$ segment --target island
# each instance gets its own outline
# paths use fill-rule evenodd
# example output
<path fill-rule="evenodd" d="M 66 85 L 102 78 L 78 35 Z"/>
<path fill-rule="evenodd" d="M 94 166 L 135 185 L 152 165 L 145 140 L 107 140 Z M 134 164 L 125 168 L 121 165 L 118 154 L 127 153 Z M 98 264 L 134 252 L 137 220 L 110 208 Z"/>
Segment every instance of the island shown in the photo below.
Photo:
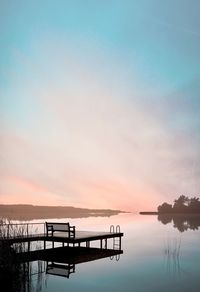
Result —
<path fill-rule="evenodd" d="M 191 214 L 200 215 L 200 201 L 198 197 L 194 197 L 190 198 L 188 196 L 182 195 L 177 198 L 179 199 L 175 199 L 173 205 L 165 202 L 157 207 L 157 211 L 152 211 L 154 212 L 148 211 L 143 211 L 139 213 L 142 215 L 150 215 L 169 214 Z"/>
<path fill-rule="evenodd" d="M 157 219 L 163 224 L 165 225 L 171 223 L 173 223 L 173 227 L 178 229 L 181 233 L 182 232 L 189 230 L 198 230 L 200 226 L 200 201 L 198 197 L 194 197 L 190 198 L 188 196 L 182 195 L 175 200 L 173 205 L 165 202 L 162 205 L 158 206 L 157 211 L 153 212 L 140 212 L 141 215 L 158 215 Z"/>

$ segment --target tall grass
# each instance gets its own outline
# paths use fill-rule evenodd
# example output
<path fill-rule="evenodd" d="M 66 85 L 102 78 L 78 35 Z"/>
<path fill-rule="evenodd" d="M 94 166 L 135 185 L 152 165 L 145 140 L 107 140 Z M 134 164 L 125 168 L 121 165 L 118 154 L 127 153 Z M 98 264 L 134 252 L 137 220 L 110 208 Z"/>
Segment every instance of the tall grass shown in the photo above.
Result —
<path fill-rule="evenodd" d="M 23 292 L 32 291 L 30 278 L 32 265 L 29 263 L 25 263 L 21 264 L 16 261 L 16 254 L 22 252 L 28 251 L 28 247 L 27 243 L 23 242 L 11 245 L 8 240 L 13 237 L 19 237 L 28 236 L 32 234 L 37 233 L 37 227 L 34 231 L 28 224 L 13 224 L 10 220 L 9 222 L 3 219 L 0 219 L 0 286 L 4 287 L 4 291 L 9 292 Z"/>

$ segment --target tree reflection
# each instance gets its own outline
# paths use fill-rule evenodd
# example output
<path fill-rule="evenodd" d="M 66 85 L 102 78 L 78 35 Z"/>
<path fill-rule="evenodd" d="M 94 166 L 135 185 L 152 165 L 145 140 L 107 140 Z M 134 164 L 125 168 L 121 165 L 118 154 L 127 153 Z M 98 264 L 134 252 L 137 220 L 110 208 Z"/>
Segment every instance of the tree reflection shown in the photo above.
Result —
<path fill-rule="evenodd" d="M 181 233 L 182 232 L 189 230 L 198 230 L 200 227 L 200 216 L 196 215 L 184 214 L 159 214 L 158 217 L 158 221 L 165 225 L 169 223 L 173 223 L 173 227 L 178 229 Z"/>

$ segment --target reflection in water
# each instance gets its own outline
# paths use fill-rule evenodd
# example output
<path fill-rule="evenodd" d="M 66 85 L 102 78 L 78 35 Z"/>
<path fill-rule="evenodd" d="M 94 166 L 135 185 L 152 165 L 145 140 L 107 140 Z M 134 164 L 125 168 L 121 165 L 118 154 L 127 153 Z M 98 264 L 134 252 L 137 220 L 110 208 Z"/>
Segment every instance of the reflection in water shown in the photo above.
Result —
<path fill-rule="evenodd" d="M 86 219 L 75 219 L 70 222 L 73 225 L 79 226 L 83 231 L 86 227 L 91 230 L 101 230 L 104 226 L 120 224 L 124 232 L 123 245 L 125 251 L 118 263 L 115 256 L 111 256 L 112 261 L 108 258 L 81 265 L 75 263 L 75 273 L 69 274 L 69 279 L 57 276 L 46 274 L 47 260 L 39 260 L 43 265 L 43 272 L 31 277 L 29 281 L 30 292 L 52 292 L 56 291 L 63 292 L 69 291 L 106 292 L 114 291 L 119 292 L 123 291 L 126 292 L 167 292 L 171 291 L 178 292 L 199 292 L 200 278 L 200 250 L 199 245 L 200 229 L 181 233 L 178 229 L 173 227 L 173 222 L 172 218 L 164 217 L 163 222 L 169 225 L 163 225 L 161 221 L 157 222 L 157 216 L 143 216 L 131 214 L 123 214 L 109 219 L 101 217 Z M 19 292 L 28 292 L 28 284 L 26 288 L 27 290 L 23 290 L 23 279 L 21 275 L 19 283 L 12 291 Z M 12 269 L 13 276 L 7 277 L 7 286 L 11 284 L 12 279 L 17 281 L 18 272 Z M 33 271 L 37 273 L 38 265 L 38 261 L 34 261 L 29 263 Z M 51 258 L 48 262 L 51 263 L 59 264 L 60 259 Z M 3 282 L 3 270 L 0 271 L 1 285 Z M 6 292 L 11 290 L 1 287 L 1 289 Z M 23 262 L 21 265 L 23 271 Z"/>
<path fill-rule="evenodd" d="M 21 264 L 21 266 L 23 278 L 20 284 L 22 292 L 40 292 L 44 290 L 44 289 L 47 285 L 45 277 L 43 277 L 44 272 L 45 274 L 46 268 L 46 263 L 42 261 L 39 261 L 35 262 L 26 262 Z"/>
<path fill-rule="evenodd" d="M 69 278 L 70 274 L 75 273 L 75 264 L 64 264 L 51 262 L 47 262 L 46 273 L 49 274 L 59 276 L 65 277 Z"/>
<path fill-rule="evenodd" d="M 163 224 L 167 224 L 173 222 L 173 227 L 178 229 L 181 233 L 182 232 L 189 230 L 189 229 L 194 230 L 198 230 L 200 226 L 200 216 L 196 215 L 184 214 L 159 214 L 158 217 L 158 221 L 162 222 Z"/>
<path fill-rule="evenodd" d="M 168 238 L 166 243 L 165 246 L 164 251 L 165 261 L 167 273 L 173 276 L 178 277 L 176 276 L 180 277 L 181 276 L 180 257 L 181 242 L 181 238 L 177 239 L 178 238 L 174 238 L 172 239 Z"/>
<path fill-rule="evenodd" d="M 75 266 L 82 263 L 93 261 L 100 259 L 107 258 L 113 259 L 115 256 L 118 261 L 119 259 L 119 255 L 123 253 L 123 250 L 107 249 L 94 248 L 82 247 L 56 247 L 58 248 L 50 249 L 24 252 L 16 254 L 12 257 L 12 261 L 9 267 L 6 267 L 6 264 L 2 265 L 0 271 L 0 279 L 2 284 L 6 287 L 6 291 L 25 292 L 39 292 L 45 290 L 46 282 L 45 282 L 47 278 L 43 276 L 44 274 L 69 278 L 71 274 L 75 274 Z M 5 279 L 1 276 L 5 276 L 6 275 Z"/>
<path fill-rule="evenodd" d="M 24 292 L 31 291 L 38 292 L 43 291 L 44 286 L 46 286 L 45 279 L 42 275 L 45 271 L 45 263 L 41 261 L 36 261 L 38 262 L 33 262 L 19 263 L 15 262 L 9 263 L 8 265 L 4 264 L 3 266 L 1 261 L 0 268 L 0 278 L 1 286 L 4 287 L 5 291 L 8 292 L 13 292 L 11 291 L 20 292 Z"/>

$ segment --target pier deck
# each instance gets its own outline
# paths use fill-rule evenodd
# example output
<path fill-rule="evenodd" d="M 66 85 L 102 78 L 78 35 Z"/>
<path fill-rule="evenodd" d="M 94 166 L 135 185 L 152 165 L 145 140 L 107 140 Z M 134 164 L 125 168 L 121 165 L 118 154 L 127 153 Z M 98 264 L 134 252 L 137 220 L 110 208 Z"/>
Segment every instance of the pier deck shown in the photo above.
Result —
<path fill-rule="evenodd" d="M 119 247 L 121 250 L 121 237 L 123 237 L 123 233 L 119 232 L 112 233 L 110 232 L 104 232 L 84 231 L 76 231 L 75 237 L 68 237 L 64 234 L 61 232 L 56 232 L 56 234 L 52 236 L 47 236 L 45 233 L 41 234 L 37 234 L 18 236 L 1 239 L 0 240 L 1 241 L 7 242 L 9 244 L 19 243 L 24 242 L 28 242 L 30 243 L 36 241 L 43 241 L 44 243 L 44 248 L 47 241 L 48 242 L 52 242 L 54 246 L 54 242 L 59 242 L 65 244 L 66 242 L 69 246 L 71 243 L 74 247 L 77 243 L 79 247 L 81 243 L 86 243 L 86 246 L 89 247 L 91 241 L 96 241 L 100 240 L 100 248 L 102 248 L 102 243 L 104 239 L 105 241 L 105 247 L 107 247 L 107 240 L 111 238 L 113 239 L 115 238 L 119 238 Z"/>

